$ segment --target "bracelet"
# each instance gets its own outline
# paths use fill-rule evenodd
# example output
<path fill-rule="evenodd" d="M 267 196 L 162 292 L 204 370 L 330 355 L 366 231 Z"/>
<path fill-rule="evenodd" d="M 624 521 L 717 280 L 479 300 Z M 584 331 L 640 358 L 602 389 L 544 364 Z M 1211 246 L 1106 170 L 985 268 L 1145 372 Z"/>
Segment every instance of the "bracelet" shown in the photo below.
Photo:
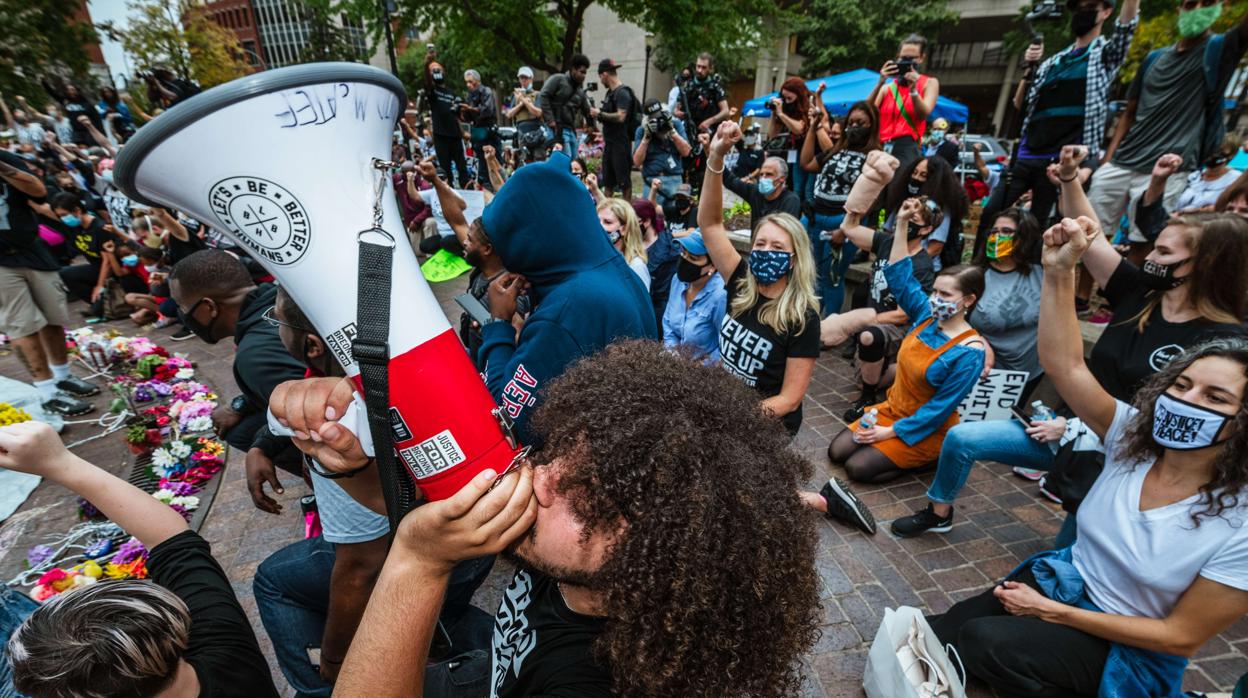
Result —
<path fill-rule="evenodd" d="M 323 470 L 315 460 L 305 455 L 304 461 L 310 471 L 320 477 L 328 479 L 334 479 L 351 478 L 365 470 L 373 464 L 372 458 L 362 466 L 349 471 L 338 472 Z"/>
<path fill-rule="evenodd" d="M 706 167 L 712 174 L 721 175 L 724 173 L 724 166 L 721 161 L 721 167 L 717 170 L 712 167 L 708 158 Z"/>
<path fill-rule="evenodd" d="M 1068 179 L 1061 177 L 1059 172 L 1059 181 L 1063 183 L 1070 183 L 1075 181 L 1078 177 L 1078 170 L 1076 170 L 1075 175 Z"/>

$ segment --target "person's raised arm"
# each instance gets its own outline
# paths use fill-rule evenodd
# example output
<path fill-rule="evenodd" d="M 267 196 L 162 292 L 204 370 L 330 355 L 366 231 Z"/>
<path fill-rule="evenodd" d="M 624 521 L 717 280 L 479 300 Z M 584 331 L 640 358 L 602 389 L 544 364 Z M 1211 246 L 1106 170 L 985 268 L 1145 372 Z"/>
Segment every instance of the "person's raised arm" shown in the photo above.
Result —
<path fill-rule="evenodd" d="M 643 167 L 647 153 L 650 139 L 649 132 L 643 128 L 638 128 L 637 132 L 639 135 L 634 139 L 637 143 L 633 152 L 632 158 L 634 166 L 639 168 Z"/>
<path fill-rule="evenodd" d="M 889 78 L 894 77 L 898 74 L 898 67 L 895 61 L 891 60 L 887 60 L 879 71 L 879 78 L 867 100 L 872 105 L 879 108 L 884 92 L 883 87 Z"/>
<path fill-rule="evenodd" d="M 146 123 L 152 120 L 153 116 L 146 112 L 134 101 L 132 96 L 127 93 L 123 93 L 122 97 L 134 117 L 139 121 Z"/>
<path fill-rule="evenodd" d="M 190 236 L 189 232 L 181 222 L 169 210 L 162 208 L 152 208 L 151 213 L 164 227 L 171 235 L 181 241 L 185 242 L 189 241 Z"/>
<path fill-rule="evenodd" d="M 430 157 L 421 161 L 417 166 L 422 177 L 432 183 L 440 204 L 444 218 L 453 231 L 461 245 L 467 241 L 469 227 L 461 204 L 463 200 L 459 197 L 445 180 L 438 176 L 434 158 Z"/>
<path fill-rule="evenodd" d="M 817 108 L 812 107 L 810 111 L 810 127 L 803 138 L 799 158 L 799 166 L 806 172 L 818 172 L 820 168 L 816 158 L 814 144 L 818 136 L 822 131 L 821 127 L 822 115 Z"/>
<path fill-rule="evenodd" d="M 99 146 L 102 147 L 109 152 L 110 156 L 115 157 L 117 152 L 116 147 L 108 139 L 91 121 L 87 116 L 79 116 L 76 121 L 85 128 Z"/>
<path fill-rule="evenodd" d="M 1063 216 L 1074 219 L 1085 217 L 1094 220 L 1099 220 L 1083 188 L 1083 183 L 1089 171 L 1082 165 L 1088 154 L 1087 146 L 1063 146 L 1057 170 L 1061 193 L 1061 205 Z M 1100 287 L 1103 289 L 1123 258 L 1112 246 L 1106 236 L 1098 235 L 1083 254 L 1082 261 L 1085 267 Z"/>
<path fill-rule="evenodd" d="M 698 212 L 698 224 L 711 261 L 725 281 L 730 281 L 742 258 L 728 237 L 723 221 L 723 191 L 724 157 L 742 136 L 739 126 L 733 122 L 723 122 L 719 126 L 709 147 L 706 168 Z"/>
<path fill-rule="evenodd" d="M 335 686 L 335 692 L 347 696 L 368 696 L 372 698 L 406 698 L 423 696 L 423 680 L 428 655 L 451 570 L 457 562 L 502 551 L 532 527 L 537 511 L 537 501 L 533 494 L 533 468 L 523 467 L 491 489 L 497 473 L 489 469 L 478 475 L 451 498 L 423 505 L 405 516 L 364 613 Z"/>
<path fill-rule="evenodd" d="M 683 125 L 674 124 L 673 129 L 671 132 L 671 137 L 677 149 L 678 154 L 682 157 L 688 157 L 692 151 L 692 147 L 688 140 L 683 130 Z"/>
<path fill-rule="evenodd" d="M 972 147 L 974 158 L 974 165 L 982 181 L 986 183 L 989 179 L 991 174 L 982 156 L 982 144 L 976 141 Z"/>
<path fill-rule="evenodd" d="M 902 204 L 896 216 L 894 236 L 888 260 L 890 264 L 896 263 L 910 256 L 908 248 L 908 230 L 911 225 L 915 224 L 914 217 L 919 211 L 922 206 L 921 202 L 915 198 L 907 198 Z"/>
<path fill-rule="evenodd" d="M 1140 200 L 1141 205 L 1149 206 L 1164 198 L 1167 181 L 1182 167 L 1183 161 L 1182 156 L 1170 152 L 1159 157 L 1152 170 L 1148 186 Z"/>
<path fill-rule="evenodd" d="M 1013 98 L 1014 109 L 1022 110 L 1034 84 L 1033 80 L 1036 75 L 1037 65 L 1043 57 L 1044 49 L 1043 40 L 1039 42 L 1030 44 L 1024 54 L 1024 60 L 1028 66 L 1018 85 Z"/>
<path fill-rule="evenodd" d="M 1075 272 L 1078 263 L 1094 237 L 1101 235 L 1100 226 L 1093 218 L 1081 217 L 1076 220 L 1066 218 L 1045 232 L 1042 259 L 1045 273 L 1041 293 L 1038 340 L 1039 359 L 1047 375 L 1051 377 L 1062 399 L 1102 439 L 1115 416 L 1116 406 L 1114 398 L 1102 388 L 1085 363 L 1083 349 L 1083 340 L 1074 306 Z"/>
<path fill-rule="evenodd" d="M 498 161 L 496 152 L 493 146 L 487 145 L 483 147 L 483 152 L 491 185 L 495 191 L 501 189 L 506 179 L 501 167 L 501 163 Z"/>
<path fill-rule="evenodd" d="M 47 195 L 46 185 L 36 176 L 4 161 L 0 160 L 0 179 L 30 197 L 41 198 Z"/>
<path fill-rule="evenodd" d="M 0 428 L 0 468 L 41 476 L 78 494 L 150 550 L 187 529 L 187 522 L 175 510 L 129 483 L 100 469 L 68 451 L 55 431 L 46 423 L 31 421 Z"/>
<path fill-rule="evenodd" d="M 3 116 L 8 129 L 17 132 L 17 125 L 10 110 L 9 109 L 2 93 L 0 93 L 0 112 Z"/>
<path fill-rule="evenodd" d="M 940 86 L 937 78 L 929 76 L 921 99 L 913 101 L 916 122 L 922 120 L 926 120 L 934 110 L 938 99 Z"/>
<path fill-rule="evenodd" d="M 54 129 L 55 122 L 50 115 L 39 111 L 27 102 L 24 96 L 18 95 L 15 98 L 18 104 L 34 118 L 51 124 Z"/>

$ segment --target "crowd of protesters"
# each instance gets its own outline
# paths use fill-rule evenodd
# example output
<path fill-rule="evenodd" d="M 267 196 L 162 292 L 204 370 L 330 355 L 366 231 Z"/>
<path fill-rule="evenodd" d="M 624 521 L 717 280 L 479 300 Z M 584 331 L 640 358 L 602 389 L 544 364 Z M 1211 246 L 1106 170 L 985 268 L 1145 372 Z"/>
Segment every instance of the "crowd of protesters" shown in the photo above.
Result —
<path fill-rule="evenodd" d="M 292 543 L 259 564 L 253 583 L 260 616 L 285 679 L 299 696 L 784 695 L 800 691 L 802 655 L 814 646 L 821 617 L 814 513 L 879 536 L 871 509 L 853 490 L 915 473 L 929 483 L 925 508 L 889 522 L 891 535 L 907 538 L 953 531 L 957 498 L 979 460 L 1003 462 L 1063 506 L 1067 519 L 1051 550 L 1024 561 L 1003 582 L 928 619 L 940 642 L 956 649 L 968 673 L 1008 696 L 1179 695 L 1187 659 L 1248 612 L 1248 179 L 1230 167 L 1241 146 L 1227 131 L 1221 97 L 1248 45 L 1248 15 L 1222 34 L 1211 29 L 1229 4 L 1212 0 L 1178 1 L 1178 42 L 1145 55 L 1116 116 L 1109 102 L 1139 23 L 1139 0 L 1069 0 L 1071 44 L 1049 56 L 1033 43 L 1014 94 L 1023 132 L 999 171 L 937 115 L 941 82 L 927 71 L 928 40 L 907 35 L 868 97 L 836 115 L 823 100 L 823 86 L 789 76 L 769 103 L 766 130 L 739 122 L 709 54 L 698 55 L 665 101 L 636 94 L 610 57 L 596 64 L 607 97 L 597 106 L 585 91 L 591 60 L 580 53 L 543 81 L 527 66 L 503 99 L 470 68 L 459 96 L 430 48 L 419 96 L 397 121 L 392 184 L 413 247 L 457 253 L 472 269 L 466 288 L 490 317 L 463 315 L 457 327 L 466 350 L 533 460 L 509 474 L 483 473 L 449 499 L 420 505 L 390 530 L 376 464 L 339 422 L 355 389 L 298 303 L 226 236 L 177 212 L 138 205 L 111 184 L 112 159 L 136 131 L 198 90 L 164 70 L 145 75 L 151 114 L 110 88 L 95 103 L 69 84 L 41 108 L 0 95 L 9 146 L 0 151 L 0 322 L 50 411 L 81 415 L 97 386 L 69 374 L 63 338 L 74 299 L 88 323 L 112 318 L 176 328 L 173 339 L 235 340 L 237 396 L 212 415 L 217 433 L 244 452 L 247 484 L 256 508 L 277 514 L 278 468 L 310 477 L 324 533 Z M 6 650 L 18 695 L 276 695 L 254 633 L 206 543 L 144 494 L 73 456 L 47 426 L 0 427 L 0 467 L 42 475 L 85 496 L 152 550 L 150 582 L 105 583 L 62 595 L 17 623 Z M 804 492 L 813 468 L 795 447 L 809 444 L 802 409 L 822 352 L 850 359 L 858 384 L 840 432 L 817 448 L 841 477 Z M 994 369 L 1026 374 L 1013 420 L 961 421 L 958 406 Z M 517 567 L 494 617 L 471 604 L 500 554 Z M 726 191 L 748 205 L 748 231 L 726 216 Z M 470 220 L 465 190 L 479 190 L 487 206 Z M 268 410 L 296 435 L 277 437 L 264 420 Z M 867 279 L 851 294 L 854 265 Z"/>

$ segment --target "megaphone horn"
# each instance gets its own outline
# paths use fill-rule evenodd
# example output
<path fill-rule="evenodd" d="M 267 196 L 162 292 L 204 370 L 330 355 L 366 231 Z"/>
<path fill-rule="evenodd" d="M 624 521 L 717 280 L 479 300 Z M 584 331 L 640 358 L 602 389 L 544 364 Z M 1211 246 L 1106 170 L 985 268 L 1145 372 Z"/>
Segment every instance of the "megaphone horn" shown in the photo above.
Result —
<path fill-rule="evenodd" d="M 388 170 L 375 167 L 390 157 L 392 130 L 407 100 L 399 79 L 377 68 L 351 63 L 322 63 L 288 67 L 248 76 L 203 92 L 155 118 L 121 149 L 114 174 L 115 184 L 137 202 L 176 208 L 219 230 L 255 257 L 286 289 L 304 311 L 334 355 L 361 389 L 360 367 L 352 348 L 360 329 L 356 300 L 377 290 L 357 288 L 357 273 L 367 238 L 388 238 L 392 253 L 389 290 L 389 331 L 367 349 L 380 352 L 389 374 L 388 434 L 371 433 L 381 453 L 392 441 L 399 463 L 428 499 L 446 498 L 487 467 L 501 474 L 516 464 L 520 451 L 496 412 L 495 404 L 424 279 L 403 229 Z M 369 429 L 361 418 L 352 430 L 364 441 Z M 392 522 L 400 514 L 387 491 Z M 381 270 L 365 265 L 374 276 Z"/>

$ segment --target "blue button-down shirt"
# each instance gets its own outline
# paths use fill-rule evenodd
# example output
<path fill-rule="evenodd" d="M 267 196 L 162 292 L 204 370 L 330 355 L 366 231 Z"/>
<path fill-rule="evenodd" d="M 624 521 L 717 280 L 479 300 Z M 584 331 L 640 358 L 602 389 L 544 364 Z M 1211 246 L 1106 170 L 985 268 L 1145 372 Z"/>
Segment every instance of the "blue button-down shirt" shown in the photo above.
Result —
<path fill-rule="evenodd" d="M 663 317 L 663 339 L 665 346 L 689 345 L 695 348 L 699 354 L 705 354 L 707 363 L 718 363 L 720 359 L 718 337 L 720 324 L 727 311 L 727 291 L 722 277 L 717 271 L 696 296 L 691 304 L 686 307 L 685 294 L 690 284 L 682 281 L 674 275 L 671 280 L 671 290 Z"/>

